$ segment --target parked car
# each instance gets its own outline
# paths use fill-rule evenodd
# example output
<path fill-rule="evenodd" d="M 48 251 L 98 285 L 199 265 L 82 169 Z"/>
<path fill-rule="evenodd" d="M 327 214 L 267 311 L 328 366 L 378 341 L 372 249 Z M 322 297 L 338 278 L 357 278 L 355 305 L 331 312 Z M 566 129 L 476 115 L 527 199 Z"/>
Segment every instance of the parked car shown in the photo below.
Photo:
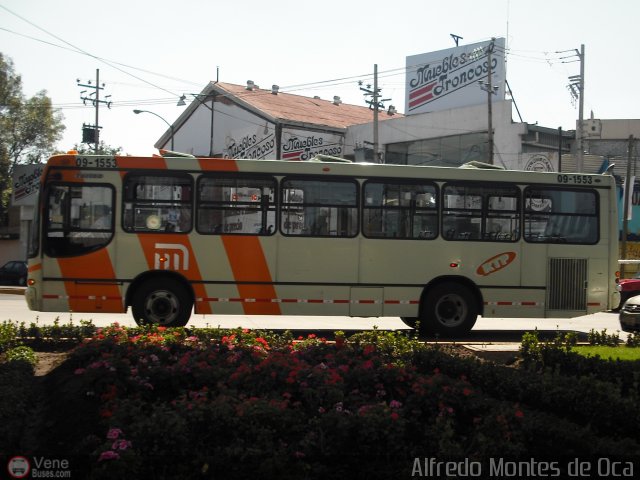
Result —
<path fill-rule="evenodd" d="M 627 332 L 640 331 L 640 295 L 639 295 L 628 298 L 623 304 L 620 310 L 619 317 L 621 328 L 621 330 Z"/>
<path fill-rule="evenodd" d="M 633 278 L 624 279 L 620 279 L 618 282 L 617 289 L 620 293 L 620 303 L 617 309 L 620 309 L 628 299 L 632 297 L 640 294 L 640 272 L 637 272 Z"/>
<path fill-rule="evenodd" d="M 16 285 L 25 286 L 27 279 L 27 262 L 14 260 L 8 262 L 0 268 L 0 285 Z"/>

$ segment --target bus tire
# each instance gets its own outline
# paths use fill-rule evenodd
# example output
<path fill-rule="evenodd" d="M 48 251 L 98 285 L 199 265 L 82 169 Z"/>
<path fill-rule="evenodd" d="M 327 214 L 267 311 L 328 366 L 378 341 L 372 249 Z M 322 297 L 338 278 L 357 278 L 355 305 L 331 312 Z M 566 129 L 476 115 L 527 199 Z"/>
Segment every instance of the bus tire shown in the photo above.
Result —
<path fill-rule="evenodd" d="M 409 327 L 412 328 L 416 328 L 419 322 L 419 318 L 417 317 L 400 317 L 403 323 Z"/>
<path fill-rule="evenodd" d="M 166 327 L 182 327 L 188 323 L 193 305 L 193 298 L 182 284 L 165 278 L 158 278 L 145 281 L 135 292 L 132 304 L 132 312 L 137 325 L 144 325 L 153 324 Z"/>
<path fill-rule="evenodd" d="M 447 282 L 437 285 L 429 290 L 425 298 L 421 315 L 420 334 L 435 334 L 449 337 L 461 335 L 469 332 L 477 321 L 478 309 L 476 299 L 472 291 L 464 285 L 454 282 Z"/>

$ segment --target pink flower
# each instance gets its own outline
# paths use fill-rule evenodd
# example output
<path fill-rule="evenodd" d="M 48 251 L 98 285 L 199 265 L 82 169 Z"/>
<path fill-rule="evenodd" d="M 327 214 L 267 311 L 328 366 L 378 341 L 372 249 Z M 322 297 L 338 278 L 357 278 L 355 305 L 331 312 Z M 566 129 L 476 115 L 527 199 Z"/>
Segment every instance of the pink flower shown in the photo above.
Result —
<path fill-rule="evenodd" d="M 74 371 L 75 376 L 76 375 L 79 375 L 84 374 L 86 370 L 83 368 L 79 368 Z"/>
<path fill-rule="evenodd" d="M 112 445 L 112 450 L 125 450 L 130 447 L 132 446 L 131 442 L 127 440 L 115 440 Z"/>
<path fill-rule="evenodd" d="M 402 406 L 402 403 L 396 400 L 392 400 L 389 404 L 390 408 L 394 409 L 399 408 Z"/>
<path fill-rule="evenodd" d="M 119 438 L 120 434 L 122 434 L 123 433 L 121 429 L 117 428 L 112 428 L 108 431 L 107 435 L 107 439 L 114 440 Z"/>
<path fill-rule="evenodd" d="M 120 455 L 116 452 L 110 450 L 108 451 L 102 452 L 98 460 L 99 462 L 105 460 L 116 460 L 120 458 Z"/>

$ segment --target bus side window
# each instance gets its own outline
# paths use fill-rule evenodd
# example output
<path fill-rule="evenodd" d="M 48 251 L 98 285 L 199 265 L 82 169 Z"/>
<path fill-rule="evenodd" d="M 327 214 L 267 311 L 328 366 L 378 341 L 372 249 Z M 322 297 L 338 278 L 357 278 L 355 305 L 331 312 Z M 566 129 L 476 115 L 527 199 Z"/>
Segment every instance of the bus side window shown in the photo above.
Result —
<path fill-rule="evenodd" d="M 191 230 L 191 218 L 193 179 L 189 174 L 177 173 L 170 175 L 161 173 L 155 174 L 142 174 L 136 173 L 127 175 L 124 180 L 123 207 L 123 229 L 128 232 L 157 232 L 185 233 Z"/>
<path fill-rule="evenodd" d="M 275 233 L 276 205 L 275 201 L 276 181 L 273 177 L 258 177 L 243 175 L 204 174 L 198 181 L 197 194 L 197 231 L 204 234 L 216 234 L 271 235 Z"/>
<path fill-rule="evenodd" d="M 598 228 L 598 199 L 596 191 L 554 187 L 528 187 L 525 191 L 525 204 L 524 231 L 525 239 L 530 242 L 545 243 L 594 244 L 599 241 Z"/>
<path fill-rule="evenodd" d="M 442 214 L 443 236 L 448 240 L 506 242 L 517 241 L 520 225 L 519 201 L 520 197 L 519 189 L 513 185 L 493 185 L 489 186 L 473 182 L 456 183 L 450 182 L 443 187 L 443 210 Z"/>
<path fill-rule="evenodd" d="M 371 180 L 364 183 L 363 198 L 363 234 L 370 238 L 421 239 L 434 239 L 438 234 L 437 199 L 436 186 L 425 182 L 406 181 L 402 183 L 397 179 L 393 183 Z"/>
<path fill-rule="evenodd" d="M 341 237 L 355 237 L 358 232 L 358 221 L 357 182 L 338 179 L 319 179 L 311 177 L 286 177 L 281 184 L 281 230 L 283 234 L 296 236 Z"/>

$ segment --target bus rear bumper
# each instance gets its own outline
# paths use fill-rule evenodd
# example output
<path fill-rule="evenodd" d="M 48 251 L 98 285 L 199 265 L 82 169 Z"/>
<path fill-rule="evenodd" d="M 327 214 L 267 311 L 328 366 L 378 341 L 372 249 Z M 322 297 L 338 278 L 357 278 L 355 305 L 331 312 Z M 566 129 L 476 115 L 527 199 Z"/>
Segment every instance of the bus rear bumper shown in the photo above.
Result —
<path fill-rule="evenodd" d="M 33 311 L 40 311 L 40 306 L 37 301 L 37 292 L 36 287 L 32 286 L 28 286 L 25 291 L 25 299 L 27 303 L 29 309 Z"/>

